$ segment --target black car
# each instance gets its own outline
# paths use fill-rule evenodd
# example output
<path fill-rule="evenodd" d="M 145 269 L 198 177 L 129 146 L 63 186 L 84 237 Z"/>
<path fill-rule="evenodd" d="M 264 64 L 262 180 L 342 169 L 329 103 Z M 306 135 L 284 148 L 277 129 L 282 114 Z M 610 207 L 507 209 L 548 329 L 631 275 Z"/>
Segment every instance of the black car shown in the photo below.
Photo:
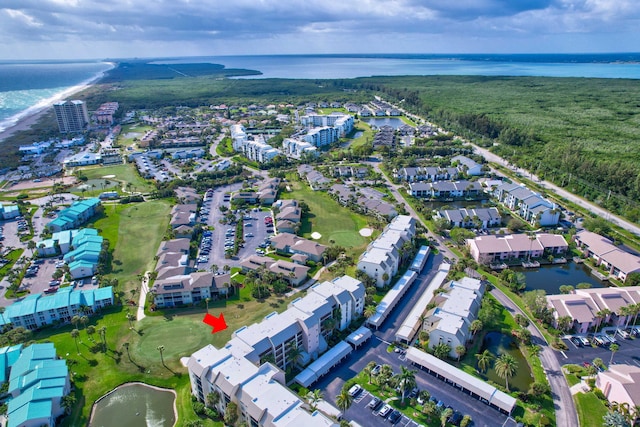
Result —
<path fill-rule="evenodd" d="M 448 422 L 456 426 L 459 426 L 461 422 L 463 417 L 461 413 L 457 411 L 456 411 L 449 417 Z"/>
<path fill-rule="evenodd" d="M 400 411 L 396 410 L 394 410 L 389 417 L 388 420 L 390 423 L 395 424 L 399 422 L 402 416 L 402 414 Z"/>

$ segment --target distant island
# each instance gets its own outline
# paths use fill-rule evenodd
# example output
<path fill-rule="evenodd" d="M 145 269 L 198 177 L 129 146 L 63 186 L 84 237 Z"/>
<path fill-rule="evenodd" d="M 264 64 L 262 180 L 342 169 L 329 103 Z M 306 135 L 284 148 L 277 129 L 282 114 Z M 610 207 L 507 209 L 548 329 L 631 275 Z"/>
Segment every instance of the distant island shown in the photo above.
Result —
<path fill-rule="evenodd" d="M 144 60 L 127 60 L 118 62 L 116 67 L 106 72 L 100 83 L 113 83 L 128 80 L 145 80 L 172 79 L 180 77 L 210 77 L 215 76 L 223 78 L 232 77 L 258 75 L 262 75 L 261 71 L 244 69 L 227 69 L 224 65 L 208 63 L 186 63 L 182 64 L 154 63 L 161 60 L 157 59 L 146 59 Z"/>

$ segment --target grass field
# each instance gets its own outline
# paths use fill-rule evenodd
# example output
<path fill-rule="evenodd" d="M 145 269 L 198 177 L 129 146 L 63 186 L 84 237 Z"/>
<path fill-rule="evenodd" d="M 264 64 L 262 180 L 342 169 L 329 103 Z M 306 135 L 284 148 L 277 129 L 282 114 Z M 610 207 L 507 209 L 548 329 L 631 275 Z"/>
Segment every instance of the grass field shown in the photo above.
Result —
<path fill-rule="evenodd" d="M 351 248 L 355 251 L 361 250 L 370 242 L 370 238 L 361 236 L 358 231 L 367 226 L 367 217 L 352 212 L 341 206 L 325 192 L 312 190 L 306 185 L 297 180 L 289 182 L 293 191 L 289 193 L 283 193 L 281 197 L 294 199 L 306 202 L 310 209 L 308 217 L 303 219 L 301 231 L 304 238 L 310 238 L 312 232 L 318 232 L 323 236 L 317 241 L 327 245 L 336 244 L 347 248 Z"/>
<path fill-rule="evenodd" d="M 579 423 L 581 427 L 601 427 L 603 424 L 603 416 L 607 414 L 608 410 L 604 404 L 593 392 L 587 393 L 579 393 L 573 396 L 576 404 L 576 408 L 578 413 Z"/>
<path fill-rule="evenodd" d="M 119 165 L 100 167 L 93 167 L 82 169 L 82 172 L 90 179 L 100 179 L 106 176 L 115 175 L 115 178 L 107 178 L 110 180 L 116 180 L 122 182 L 122 186 L 126 186 L 127 183 L 131 183 L 132 186 L 131 191 L 148 192 L 155 190 L 151 184 L 140 177 L 133 164 L 123 164 Z"/>
<path fill-rule="evenodd" d="M 153 258 L 163 236 L 169 220 L 170 204 L 164 200 L 157 200 L 138 204 L 123 205 L 117 204 L 105 206 L 103 216 L 94 222 L 93 226 L 98 229 L 103 237 L 109 240 L 113 253 L 112 270 L 108 277 L 118 279 L 124 292 L 140 285 L 137 275 L 153 268 L 155 262 Z"/>
<path fill-rule="evenodd" d="M 141 124 L 135 123 L 133 124 L 125 125 L 117 139 L 117 144 L 125 147 L 130 146 L 134 144 L 134 138 L 140 139 L 147 131 L 154 129 L 153 127 Z"/>

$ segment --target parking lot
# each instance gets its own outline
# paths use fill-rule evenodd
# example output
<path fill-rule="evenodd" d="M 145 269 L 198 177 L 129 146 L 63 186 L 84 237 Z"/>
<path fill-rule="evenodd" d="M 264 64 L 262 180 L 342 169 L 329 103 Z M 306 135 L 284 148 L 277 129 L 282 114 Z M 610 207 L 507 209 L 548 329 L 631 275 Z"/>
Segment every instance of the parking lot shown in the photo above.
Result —
<path fill-rule="evenodd" d="M 579 347 L 567 337 L 563 340 L 570 350 L 558 354 L 561 364 L 576 364 L 581 365 L 586 362 L 590 363 L 596 358 L 601 358 L 607 366 L 612 356 L 609 345 L 603 346 L 598 345 L 594 347 L 590 345 Z M 636 337 L 624 338 L 617 334 L 614 336 L 615 342 L 620 348 L 613 355 L 613 363 L 640 366 L 640 334 Z M 601 333 L 595 334 L 598 336 L 608 332 L 613 332 L 617 328 L 609 327 L 605 327 Z M 585 334 L 571 336 L 587 338 Z"/>
<path fill-rule="evenodd" d="M 368 406 L 374 396 L 365 390 L 364 390 L 354 397 L 352 405 L 349 411 L 350 418 L 354 412 L 364 415 L 366 414 L 366 418 L 358 417 L 357 422 L 364 426 L 388 426 L 391 424 L 401 427 L 416 427 L 420 425 L 403 414 L 400 417 L 394 424 L 389 421 L 390 415 L 383 417 L 378 414 L 385 404 L 381 401 L 374 410 Z"/>

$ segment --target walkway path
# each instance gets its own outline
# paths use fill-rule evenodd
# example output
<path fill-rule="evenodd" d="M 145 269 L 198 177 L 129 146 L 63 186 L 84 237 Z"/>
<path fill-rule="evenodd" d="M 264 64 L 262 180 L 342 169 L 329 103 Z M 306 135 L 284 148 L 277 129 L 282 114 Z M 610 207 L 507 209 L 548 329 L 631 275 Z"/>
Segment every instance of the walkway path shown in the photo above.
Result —
<path fill-rule="evenodd" d="M 145 318 L 146 316 L 144 312 L 145 302 L 146 304 L 147 295 L 149 291 L 148 285 L 149 279 L 149 272 L 147 271 L 144 275 L 141 282 L 140 294 L 136 316 L 136 320 L 139 321 Z"/>
<path fill-rule="evenodd" d="M 539 357 L 550 384 L 556 415 L 556 425 L 566 427 L 579 427 L 576 410 L 574 404 L 571 391 L 565 378 L 555 352 L 548 344 L 534 322 L 530 318 L 530 324 L 528 328 L 532 335 L 532 340 L 542 348 Z M 520 314 L 526 316 L 518 306 L 502 292 L 495 287 L 490 293 L 514 316 Z"/>

